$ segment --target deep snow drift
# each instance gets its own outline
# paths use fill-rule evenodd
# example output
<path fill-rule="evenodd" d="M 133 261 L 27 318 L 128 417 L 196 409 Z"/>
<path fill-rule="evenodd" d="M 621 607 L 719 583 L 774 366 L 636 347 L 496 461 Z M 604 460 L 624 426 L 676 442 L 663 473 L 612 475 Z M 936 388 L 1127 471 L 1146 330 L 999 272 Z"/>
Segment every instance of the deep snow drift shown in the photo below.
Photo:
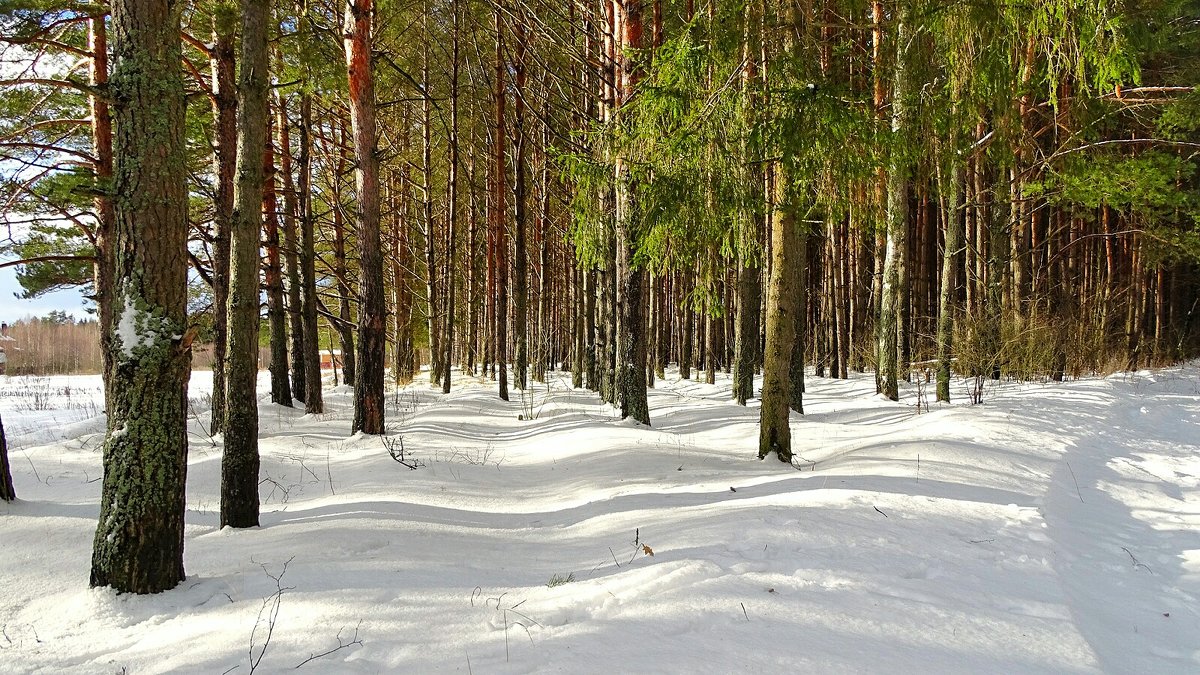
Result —
<path fill-rule="evenodd" d="M 352 411 L 348 388 L 326 389 L 328 413 L 316 417 L 261 401 L 262 528 L 218 531 L 220 441 L 206 435 L 208 372 L 193 375 L 185 584 L 157 597 L 133 597 L 87 588 L 91 541 L 98 513 L 103 433 L 98 377 L 0 378 L 0 403 L 20 502 L 0 505 L 0 671 L 22 673 L 283 672 L 296 668 L 311 672 L 504 673 L 815 672 L 1200 673 L 1200 364 L 1061 384 L 999 384 L 980 406 L 957 404 L 917 413 L 918 389 L 909 384 L 899 405 L 874 396 L 871 375 L 840 381 L 809 377 L 805 416 L 792 415 L 800 470 L 756 457 L 758 409 L 730 403 L 728 378 L 711 387 L 670 376 L 650 392 L 652 430 L 619 421 L 613 410 L 559 378 L 505 404 L 487 381 L 460 377 L 448 396 L 419 383 L 389 395 L 389 438 L 347 437 Z M 411 471 L 388 456 L 401 440 L 407 457 L 424 465 Z"/>

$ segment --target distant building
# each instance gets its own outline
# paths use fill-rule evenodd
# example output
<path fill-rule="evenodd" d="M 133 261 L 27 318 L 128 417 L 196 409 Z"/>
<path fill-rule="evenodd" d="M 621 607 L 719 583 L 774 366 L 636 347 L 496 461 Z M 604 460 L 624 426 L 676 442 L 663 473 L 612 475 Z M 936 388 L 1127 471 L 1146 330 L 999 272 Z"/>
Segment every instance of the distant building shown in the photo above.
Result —
<path fill-rule="evenodd" d="M 15 339 L 9 336 L 9 325 L 5 322 L 0 324 L 0 375 L 6 375 L 7 362 L 6 343 L 15 343 Z"/>
<path fill-rule="evenodd" d="M 320 351 L 320 366 L 322 370 L 332 370 L 335 366 L 340 369 L 342 366 L 342 353 L 340 349 Z"/>

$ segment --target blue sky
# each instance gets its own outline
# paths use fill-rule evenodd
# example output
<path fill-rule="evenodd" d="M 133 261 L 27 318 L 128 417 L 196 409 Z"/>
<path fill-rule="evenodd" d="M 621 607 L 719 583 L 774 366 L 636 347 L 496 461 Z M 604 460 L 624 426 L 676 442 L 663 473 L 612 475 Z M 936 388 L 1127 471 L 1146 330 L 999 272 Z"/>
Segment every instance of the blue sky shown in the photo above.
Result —
<path fill-rule="evenodd" d="M 85 300 L 78 289 L 65 289 L 30 300 L 20 299 L 14 295 L 21 290 L 16 278 L 16 267 L 0 269 L 0 321 L 11 322 L 30 316 L 43 316 L 54 310 L 62 310 L 78 318 L 88 317 L 85 307 Z"/>

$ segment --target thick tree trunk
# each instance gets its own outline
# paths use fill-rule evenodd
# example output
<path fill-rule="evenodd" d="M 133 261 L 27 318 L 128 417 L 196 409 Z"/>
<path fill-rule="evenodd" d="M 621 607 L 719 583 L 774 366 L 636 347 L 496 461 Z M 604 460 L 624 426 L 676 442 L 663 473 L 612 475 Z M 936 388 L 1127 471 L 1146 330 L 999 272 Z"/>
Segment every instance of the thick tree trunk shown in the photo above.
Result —
<path fill-rule="evenodd" d="M 301 293 L 300 309 L 303 333 L 305 388 L 305 413 L 310 414 L 324 413 L 321 369 L 320 364 L 315 259 L 314 215 L 312 209 L 310 185 L 311 179 L 311 94 L 301 94 L 300 109 L 300 139 L 298 193 L 300 224 L 299 260 Z M 307 27 L 307 20 L 301 20 L 302 29 Z"/>
<path fill-rule="evenodd" d="M 345 48 L 349 87 L 349 101 L 356 163 L 356 182 L 360 271 L 357 357 L 354 384 L 354 416 L 351 433 L 384 434 L 384 383 L 386 336 L 386 315 L 380 222 L 380 194 L 375 95 L 371 53 L 372 39 L 373 0 L 349 0 L 345 14 Z"/>
<path fill-rule="evenodd" d="M 214 158 L 216 181 L 216 192 L 214 202 L 214 229 L 212 246 L 213 286 L 213 387 L 210 432 L 216 435 L 225 429 L 227 350 L 229 337 L 228 318 L 230 263 L 230 236 L 236 174 L 237 130 L 237 100 L 235 62 L 235 27 L 231 19 L 219 17 L 214 20 L 212 56 L 211 62 L 214 116 L 215 120 Z"/>
<path fill-rule="evenodd" d="M 767 340 L 763 369 L 763 384 L 761 396 L 759 459 L 773 453 L 782 461 L 791 463 L 792 458 L 790 427 L 791 397 L 791 361 L 796 340 L 796 315 L 803 315 L 804 307 L 799 302 L 798 286 L 802 271 L 798 264 L 803 262 L 801 251 L 802 240 L 795 217 L 784 197 L 785 176 L 777 176 L 780 183 L 770 221 L 771 245 L 771 269 L 768 295 L 766 324 Z"/>
<path fill-rule="evenodd" d="M 647 362 L 647 324 L 645 312 L 645 271 L 634 265 L 634 249 L 637 241 L 634 210 L 637 206 L 635 188 L 626 158 L 618 154 L 615 161 L 616 304 L 618 308 L 617 355 L 617 382 L 620 392 L 622 418 L 631 417 L 645 425 L 650 425 L 645 373 Z M 643 46 L 642 0 L 618 0 L 619 18 L 619 106 L 623 106 L 631 98 L 641 74 L 641 67 L 635 60 Z"/>
<path fill-rule="evenodd" d="M 183 560 L 185 495 L 187 460 L 187 384 L 190 371 L 190 334 L 186 333 L 187 247 L 188 225 L 184 129 L 185 95 L 182 81 L 179 15 L 168 0 L 114 0 L 112 6 L 113 48 L 116 66 L 110 81 L 115 125 L 113 193 L 114 217 L 114 318 L 108 326 L 113 373 L 99 522 L 94 540 L 90 579 L 92 587 L 111 586 L 120 592 L 155 593 L 172 588 L 185 578 Z"/>
<path fill-rule="evenodd" d="M 292 152 L 290 142 L 290 126 L 287 114 L 286 100 L 281 94 L 277 100 L 277 115 L 281 184 L 284 196 L 283 223 L 284 244 L 283 249 L 287 280 L 287 308 L 291 346 L 291 392 L 294 399 L 306 402 L 305 347 L 304 341 L 297 231 L 297 201 L 293 173 Z"/>
<path fill-rule="evenodd" d="M 272 120 L 269 110 L 267 116 L 267 139 L 263 155 L 263 186 L 262 207 L 264 222 L 265 248 L 267 254 L 265 274 L 269 331 L 271 402 L 288 407 L 292 407 L 291 387 L 288 379 L 287 318 L 284 297 L 280 251 L 278 208 L 275 186 L 275 173 L 272 137 Z"/>
<path fill-rule="evenodd" d="M 270 0 L 242 0 L 241 66 L 238 85 L 238 155 L 232 226 L 229 316 L 229 356 L 226 389 L 227 404 L 224 454 L 222 464 L 221 526 L 240 528 L 257 526 L 259 522 L 259 471 L 257 385 L 260 317 L 260 237 L 263 227 L 261 208 L 264 190 L 263 149 L 267 141 L 268 116 L 267 27 Z"/>

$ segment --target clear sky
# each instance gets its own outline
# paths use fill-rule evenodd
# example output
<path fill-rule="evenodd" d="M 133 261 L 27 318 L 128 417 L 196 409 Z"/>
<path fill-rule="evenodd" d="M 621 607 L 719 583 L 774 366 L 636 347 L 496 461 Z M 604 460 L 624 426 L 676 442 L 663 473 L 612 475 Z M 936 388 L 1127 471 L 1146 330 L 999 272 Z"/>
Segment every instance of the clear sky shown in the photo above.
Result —
<path fill-rule="evenodd" d="M 21 299 L 15 296 L 22 290 L 16 278 L 16 267 L 0 269 L 0 321 L 11 322 L 30 316 L 43 316 L 54 310 L 61 310 L 73 315 L 78 319 L 89 316 L 85 309 L 85 300 L 78 289 L 65 289 L 30 300 Z"/>

